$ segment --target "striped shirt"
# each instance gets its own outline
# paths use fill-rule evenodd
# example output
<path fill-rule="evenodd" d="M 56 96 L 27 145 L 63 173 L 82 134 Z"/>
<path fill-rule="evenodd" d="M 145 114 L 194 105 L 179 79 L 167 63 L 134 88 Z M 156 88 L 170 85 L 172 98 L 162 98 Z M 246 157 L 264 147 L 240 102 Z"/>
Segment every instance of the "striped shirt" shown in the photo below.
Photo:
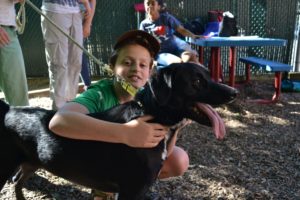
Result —
<path fill-rule="evenodd" d="M 79 13 L 80 11 L 79 7 L 78 0 L 43 0 L 42 6 L 42 10 L 58 13 L 67 13 L 65 14 L 72 13 Z"/>
<path fill-rule="evenodd" d="M 16 26 L 15 18 L 16 16 L 15 11 L 14 2 L 10 0 L 0 0 L 0 25 L 11 26 Z"/>

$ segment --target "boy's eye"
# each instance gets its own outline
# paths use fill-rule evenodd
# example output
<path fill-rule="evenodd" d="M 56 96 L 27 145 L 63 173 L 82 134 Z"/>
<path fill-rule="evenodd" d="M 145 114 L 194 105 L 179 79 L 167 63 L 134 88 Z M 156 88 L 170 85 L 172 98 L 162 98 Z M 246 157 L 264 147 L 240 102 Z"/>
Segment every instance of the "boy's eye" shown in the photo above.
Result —
<path fill-rule="evenodd" d="M 130 66 L 131 65 L 131 61 L 129 60 L 124 60 L 123 64 L 127 66 Z"/>
<path fill-rule="evenodd" d="M 143 63 L 139 65 L 141 66 L 139 67 L 143 68 L 147 67 L 147 65 Z"/>

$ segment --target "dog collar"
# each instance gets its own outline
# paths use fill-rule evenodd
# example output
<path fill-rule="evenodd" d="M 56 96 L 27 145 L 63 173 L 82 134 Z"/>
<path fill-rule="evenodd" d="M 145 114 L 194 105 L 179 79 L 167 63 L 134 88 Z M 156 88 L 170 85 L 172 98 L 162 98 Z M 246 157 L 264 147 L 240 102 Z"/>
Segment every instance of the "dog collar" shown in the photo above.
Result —
<path fill-rule="evenodd" d="M 123 89 L 128 92 L 131 96 L 135 96 L 138 91 L 138 89 L 137 89 L 130 84 L 130 83 L 126 81 L 122 78 L 118 76 L 116 77 L 116 81 L 120 83 Z"/>

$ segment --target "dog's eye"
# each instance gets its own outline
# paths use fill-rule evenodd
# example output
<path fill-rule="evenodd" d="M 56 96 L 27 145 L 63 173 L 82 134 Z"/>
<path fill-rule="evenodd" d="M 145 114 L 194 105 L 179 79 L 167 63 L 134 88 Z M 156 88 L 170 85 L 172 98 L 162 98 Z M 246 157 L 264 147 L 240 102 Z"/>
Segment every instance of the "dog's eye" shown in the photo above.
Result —
<path fill-rule="evenodd" d="M 201 85 L 201 81 L 198 79 L 194 81 L 193 82 L 193 86 L 198 87 Z"/>
<path fill-rule="evenodd" d="M 193 82 L 193 86 L 198 89 L 201 88 L 206 87 L 206 82 L 200 79 L 195 80 Z"/>

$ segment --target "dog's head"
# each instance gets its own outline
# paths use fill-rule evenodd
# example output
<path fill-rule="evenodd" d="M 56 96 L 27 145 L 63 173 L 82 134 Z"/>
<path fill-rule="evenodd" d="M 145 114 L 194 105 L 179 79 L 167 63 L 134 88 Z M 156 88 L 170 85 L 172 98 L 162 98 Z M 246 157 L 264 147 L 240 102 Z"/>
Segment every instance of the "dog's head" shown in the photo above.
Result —
<path fill-rule="evenodd" d="M 211 80 L 208 70 L 203 66 L 198 64 L 190 63 L 175 63 L 159 70 L 152 78 L 150 82 L 153 92 L 156 98 L 160 105 L 164 105 L 173 106 L 177 108 L 181 106 L 187 107 L 185 105 L 198 102 L 214 105 L 218 105 L 227 103 L 232 101 L 236 98 L 237 90 L 233 88 L 223 84 L 217 83 Z"/>
<path fill-rule="evenodd" d="M 150 81 L 150 87 L 160 108 L 166 112 L 170 112 L 168 116 L 172 116 L 173 120 L 185 118 L 189 118 L 201 124 L 213 126 L 215 122 L 211 121 L 216 113 L 210 105 L 219 105 L 228 103 L 234 100 L 237 95 L 237 90 L 224 84 L 217 83 L 211 80 L 209 73 L 202 65 L 191 63 L 175 63 L 161 69 L 155 74 L 152 77 Z"/>

